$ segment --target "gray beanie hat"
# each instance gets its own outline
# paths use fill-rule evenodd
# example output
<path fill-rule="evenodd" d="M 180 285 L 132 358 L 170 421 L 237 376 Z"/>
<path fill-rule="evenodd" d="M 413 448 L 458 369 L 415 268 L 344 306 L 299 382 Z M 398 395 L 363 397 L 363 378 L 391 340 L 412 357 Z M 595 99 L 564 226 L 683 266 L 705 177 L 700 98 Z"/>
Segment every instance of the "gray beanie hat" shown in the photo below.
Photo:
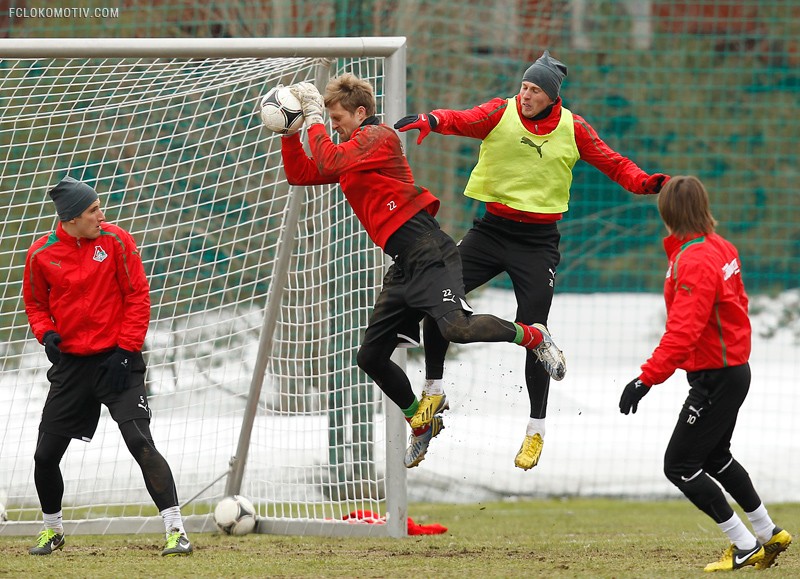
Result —
<path fill-rule="evenodd" d="M 98 197 L 96 191 L 89 185 L 68 176 L 60 181 L 49 193 L 55 205 L 57 213 L 61 221 L 68 221 L 81 215 Z"/>
<path fill-rule="evenodd" d="M 549 51 L 545 50 L 541 57 L 534 62 L 524 73 L 522 80 L 538 85 L 551 99 L 555 101 L 559 95 L 562 80 L 567 76 L 567 67 L 561 62 L 556 59 L 551 57 Z"/>

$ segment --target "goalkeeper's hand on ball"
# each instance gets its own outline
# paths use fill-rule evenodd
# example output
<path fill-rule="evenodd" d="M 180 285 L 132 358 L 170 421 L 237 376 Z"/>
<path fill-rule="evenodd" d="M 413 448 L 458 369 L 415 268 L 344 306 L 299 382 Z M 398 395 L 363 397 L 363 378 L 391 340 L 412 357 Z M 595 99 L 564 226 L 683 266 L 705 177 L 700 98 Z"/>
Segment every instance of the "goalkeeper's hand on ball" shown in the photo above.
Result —
<path fill-rule="evenodd" d="M 638 377 L 627 384 L 624 389 L 620 399 L 619 406 L 620 412 L 626 415 L 631 412 L 635 414 L 638 408 L 638 403 L 650 390 L 650 386 L 645 384 Z"/>
<path fill-rule="evenodd" d="M 426 136 L 434 130 L 438 124 L 438 119 L 432 114 L 426 114 L 422 114 L 405 116 L 394 124 L 394 128 L 400 132 L 404 132 L 413 129 L 419 129 L 419 134 L 416 144 L 420 145 Z"/>
<path fill-rule="evenodd" d="M 300 102 L 307 126 L 317 123 L 323 123 L 323 118 L 324 102 L 322 96 L 316 87 L 312 83 L 306 82 L 302 82 L 288 86 L 290 91 Z"/>

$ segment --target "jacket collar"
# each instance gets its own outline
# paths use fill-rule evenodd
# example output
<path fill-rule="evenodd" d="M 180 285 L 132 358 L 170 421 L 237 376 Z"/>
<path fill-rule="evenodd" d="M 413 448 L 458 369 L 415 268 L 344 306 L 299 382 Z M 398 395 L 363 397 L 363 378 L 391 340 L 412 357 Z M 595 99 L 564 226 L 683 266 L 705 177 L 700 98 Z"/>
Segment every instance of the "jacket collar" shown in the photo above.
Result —
<path fill-rule="evenodd" d="M 57 238 L 63 243 L 72 246 L 78 246 L 78 238 L 76 238 L 67 233 L 63 226 L 60 220 L 57 225 L 55 233 Z"/>
<path fill-rule="evenodd" d="M 359 126 L 359 127 L 354 130 L 352 136 L 351 134 L 351 139 L 366 126 L 371 125 L 377 125 L 381 124 L 377 116 L 373 115 L 365 118 Z"/>
<path fill-rule="evenodd" d="M 61 221 L 59 221 L 55 230 L 55 234 L 59 241 L 70 246 L 78 247 L 82 239 L 87 239 L 85 238 L 78 238 L 74 237 L 68 233 L 64 229 Z M 103 227 L 101 224 L 101 230 Z"/>
<path fill-rule="evenodd" d="M 377 116 L 373 115 L 365 118 L 363 122 L 361 123 L 360 128 L 361 128 L 368 125 L 376 125 L 380 124 L 380 122 Z"/>
<path fill-rule="evenodd" d="M 362 130 L 369 125 L 380 125 L 381 123 L 375 115 L 372 115 L 363 120 L 356 130 L 350 136 L 351 139 L 356 136 L 357 133 Z"/>
<path fill-rule="evenodd" d="M 665 251 L 668 257 L 672 256 L 678 251 L 682 249 L 696 240 L 703 237 L 707 237 L 707 234 L 701 233 L 694 233 L 685 237 L 679 238 L 672 234 L 663 239 L 663 243 Z"/>

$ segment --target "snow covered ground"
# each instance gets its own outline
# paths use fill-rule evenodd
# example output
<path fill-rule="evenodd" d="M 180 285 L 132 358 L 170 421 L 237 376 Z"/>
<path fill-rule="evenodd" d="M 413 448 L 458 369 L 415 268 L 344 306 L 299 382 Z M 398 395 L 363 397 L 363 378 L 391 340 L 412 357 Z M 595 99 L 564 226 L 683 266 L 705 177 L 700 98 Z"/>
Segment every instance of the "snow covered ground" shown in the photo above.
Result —
<path fill-rule="evenodd" d="M 539 466 L 525 473 L 512 464 L 524 436 L 529 410 L 523 375 L 524 355 L 511 344 L 474 344 L 453 348 L 447 362 L 446 385 L 451 408 L 445 415 L 446 430 L 433 441 L 428 456 L 419 467 L 408 471 L 409 500 L 466 502 L 517 496 L 576 496 L 678 497 L 678 491 L 662 476 L 662 456 L 688 387 L 682 371 L 644 398 L 636 415 L 622 416 L 617 407 L 620 392 L 658 342 L 664 323 L 664 307 L 660 295 L 632 294 L 556 295 L 549 325 L 555 339 L 568 358 L 567 378 L 551 384 L 544 451 Z M 774 300 L 754 300 L 753 382 L 733 439 L 733 452 L 750 473 L 765 502 L 800 501 L 800 462 L 796 458 L 800 452 L 800 390 L 794 385 L 800 369 L 796 331 L 780 322 L 782 305 L 798 298 L 793 292 Z M 236 361 L 216 369 L 225 388 L 184 388 L 151 398 L 154 415 L 152 428 L 156 444 L 172 465 L 182 499 L 199 492 L 227 470 L 229 460 L 235 453 L 251 365 Z M 31 340 L 25 368 L 0 373 L 0 494 L 36 506 L 32 472 L 37 426 L 46 391 L 42 347 Z M 328 461 L 327 415 L 298 417 L 258 414 L 244 480 L 275 487 L 284 500 L 311 492 L 296 473 Z M 91 444 L 73 442 L 62 465 L 68 484 L 66 502 L 91 503 L 90 493 L 101 491 L 109 501 L 147 500 L 138 470 L 122 444 L 115 425 L 104 411 L 96 438 Z M 514 303 L 509 291 L 487 290 L 471 301 L 475 310 L 514 319 Z M 420 355 L 411 353 L 407 368 L 417 391 L 424 382 Z M 382 419 L 378 416 L 375 455 L 383 455 Z M 212 486 L 211 493 L 221 492 L 224 481 Z"/>
<path fill-rule="evenodd" d="M 562 382 L 551 382 L 544 451 L 539 465 L 527 473 L 514 467 L 513 459 L 525 435 L 529 406 L 523 375 L 523 357 L 508 344 L 462 345 L 459 356 L 447 361 L 446 376 L 451 409 L 446 415 L 446 430 L 433 441 L 430 452 L 419 468 L 409 472 L 409 492 L 412 499 L 470 500 L 479 496 L 538 495 L 606 495 L 640 497 L 681 496 L 662 474 L 662 456 L 689 388 L 682 370 L 642 400 L 636 415 L 621 415 L 617 406 L 623 386 L 638 375 L 639 366 L 648 358 L 662 334 L 665 318 L 661 295 L 624 294 L 556 295 L 549 325 L 554 338 L 567 357 L 568 373 Z M 767 300 L 762 315 L 754 316 L 753 378 L 750 393 L 741 411 L 732 444 L 733 453 L 749 471 L 764 501 L 800 501 L 800 488 L 794 483 L 800 475 L 800 438 L 796 418 L 800 412 L 800 393 L 794 384 L 800 365 L 797 340 L 791 329 L 776 330 L 777 302 Z M 506 292 L 488 291 L 472 304 L 477 309 L 513 319 L 513 304 Z M 422 368 L 416 364 L 417 384 L 422 382 Z M 761 338 L 761 333 L 773 333 L 770 339 Z"/>

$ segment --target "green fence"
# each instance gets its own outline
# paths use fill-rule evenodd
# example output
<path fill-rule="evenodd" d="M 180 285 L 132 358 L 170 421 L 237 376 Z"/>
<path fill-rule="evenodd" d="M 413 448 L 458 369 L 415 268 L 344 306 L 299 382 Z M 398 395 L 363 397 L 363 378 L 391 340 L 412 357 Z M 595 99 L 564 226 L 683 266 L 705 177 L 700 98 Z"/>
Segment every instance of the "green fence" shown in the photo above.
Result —
<path fill-rule="evenodd" d="M 437 108 L 468 108 L 497 96 L 511 96 L 517 91 L 523 70 L 546 48 L 570 67 L 561 92 L 566 106 L 586 119 L 609 145 L 648 171 L 699 175 L 708 186 L 721 232 L 739 245 L 750 291 L 769 293 L 797 286 L 800 275 L 800 216 L 797 192 L 800 109 L 800 3 L 786 0 L 692 1 L 497 0 L 491 3 L 472 0 L 276 0 L 264 2 L 153 0 L 145 3 L 132 0 L 74 1 L 68 12 L 29 1 L 19 0 L 0 14 L 0 34 L 9 37 L 97 37 L 406 36 L 408 40 L 408 111 L 422 112 Z M 559 292 L 659 291 L 665 265 L 660 242 L 663 232 L 653 199 L 633 197 L 586 163 L 576 165 L 570 210 L 561 224 L 563 260 L 559 273 Z M 478 141 L 433 135 L 419 148 L 409 138 L 409 156 L 418 181 L 443 199 L 442 224 L 458 238 L 482 209 L 461 195 L 466 179 L 477 158 Z"/>

